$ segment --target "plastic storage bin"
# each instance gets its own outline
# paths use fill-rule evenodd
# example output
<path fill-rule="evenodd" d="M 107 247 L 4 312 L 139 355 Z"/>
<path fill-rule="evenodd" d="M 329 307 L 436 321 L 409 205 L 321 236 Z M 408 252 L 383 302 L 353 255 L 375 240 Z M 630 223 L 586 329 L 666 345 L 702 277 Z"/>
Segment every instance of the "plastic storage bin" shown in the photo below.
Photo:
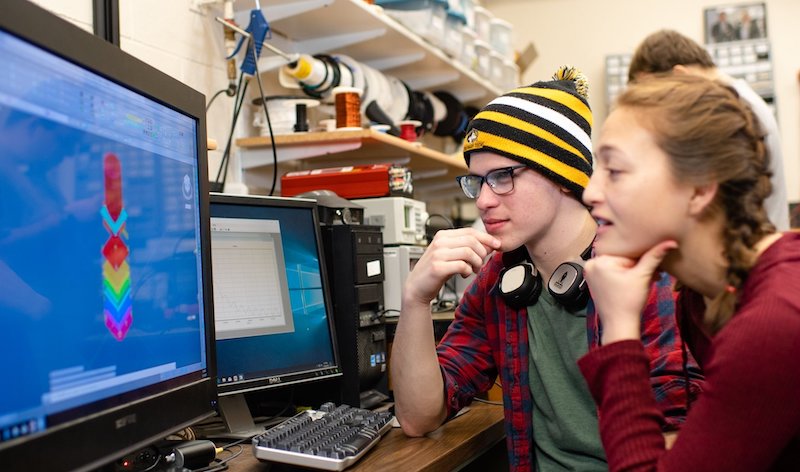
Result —
<path fill-rule="evenodd" d="M 475 41 L 476 66 L 475 69 L 478 75 L 486 79 L 490 79 L 490 55 L 491 49 L 488 43 L 487 43 L 479 39 Z"/>
<path fill-rule="evenodd" d="M 490 44 L 490 23 L 494 16 L 490 11 L 483 7 L 477 6 L 474 9 L 474 21 L 475 19 L 474 29 L 478 35 L 478 39 L 487 43 Z"/>
<path fill-rule="evenodd" d="M 512 33 L 513 27 L 509 22 L 498 18 L 492 18 L 489 23 L 489 43 L 494 50 L 506 57 L 513 58 Z"/>
<path fill-rule="evenodd" d="M 444 40 L 445 27 L 448 5 L 447 0 L 375 0 L 375 4 L 383 7 L 387 14 L 401 23 L 410 30 L 437 46 L 441 45 Z"/>
<path fill-rule="evenodd" d="M 466 21 L 464 16 L 458 12 L 448 11 L 446 15 L 446 19 L 442 44 L 441 49 L 451 57 L 458 60 L 463 50 L 463 31 Z"/>
<path fill-rule="evenodd" d="M 462 30 L 462 49 L 459 61 L 470 70 L 475 70 L 477 66 L 476 61 L 475 43 L 477 39 L 477 33 L 467 25 Z"/>
<path fill-rule="evenodd" d="M 430 19 L 430 11 L 432 0 L 375 0 L 374 4 L 382 7 L 388 16 L 393 18 L 415 33 L 421 35 L 427 30 Z"/>
<path fill-rule="evenodd" d="M 475 26 L 475 9 L 476 5 L 475 0 L 461 0 L 462 11 L 465 17 L 467 27 L 468 27 L 474 30 Z"/>
<path fill-rule="evenodd" d="M 463 5 L 461 0 L 447 0 L 447 11 L 450 13 L 454 13 L 466 18 L 464 15 Z"/>
<path fill-rule="evenodd" d="M 445 36 L 445 31 L 447 19 L 447 11 L 448 5 L 446 0 L 438 0 L 433 2 L 430 12 L 430 20 L 427 34 L 421 35 L 434 45 L 439 47 L 443 44 Z"/>
<path fill-rule="evenodd" d="M 294 127 L 297 120 L 297 105 L 305 105 L 307 109 L 318 106 L 321 103 L 317 100 L 293 96 L 268 96 L 266 100 L 267 111 L 269 112 L 272 131 L 273 135 L 278 135 L 291 134 L 295 132 Z M 257 98 L 252 101 L 253 111 L 253 126 L 258 128 L 260 136 L 269 136 L 270 132 L 264 112 L 261 98 Z"/>
<path fill-rule="evenodd" d="M 506 69 L 504 63 L 505 57 L 497 51 L 491 50 L 489 53 L 489 80 L 496 86 L 504 90 L 507 88 L 505 78 Z"/>
<path fill-rule="evenodd" d="M 520 71 L 519 67 L 513 59 L 505 58 L 503 62 L 503 66 L 504 70 L 503 75 L 503 80 L 504 84 L 503 86 L 505 90 L 511 90 L 520 86 Z"/>

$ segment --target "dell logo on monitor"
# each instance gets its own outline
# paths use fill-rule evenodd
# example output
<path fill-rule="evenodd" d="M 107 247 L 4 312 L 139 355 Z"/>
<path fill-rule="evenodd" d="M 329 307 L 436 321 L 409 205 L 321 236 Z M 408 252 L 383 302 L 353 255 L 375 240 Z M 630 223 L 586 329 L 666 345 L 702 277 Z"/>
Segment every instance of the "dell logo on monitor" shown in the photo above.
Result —
<path fill-rule="evenodd" d="M 136 414 L 132 414 L 125 416 L 115 420 L 115 428 L 120 429 L 125 427 L 129 425 L 136 424 L 137 420 Z"/>
<path fill-rule="evenodd" d="M 268 383 L 271 385 L 276 384 L 278 384 L 282 382 L 281 377 L 277 376 L 278 377 L 272 377 L 268 379 Z"/>

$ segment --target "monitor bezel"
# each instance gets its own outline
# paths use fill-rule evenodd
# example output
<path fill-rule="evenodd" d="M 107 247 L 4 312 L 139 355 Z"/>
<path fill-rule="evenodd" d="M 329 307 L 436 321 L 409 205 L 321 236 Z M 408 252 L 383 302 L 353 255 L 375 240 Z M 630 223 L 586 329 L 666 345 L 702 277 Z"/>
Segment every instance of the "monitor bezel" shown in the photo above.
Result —
<path fill-rule="evenodd" d="M 197 125 L 198 185 L 199 216 L 206 353 L 205 376 L 178 386 L 168 382 L 149 387 L 143 397 L 115 407 L 94 412 L 84 417 L 47 429 L 42 432 L 0 443 L 0 464 L 11 470 L 92 470 L 214 414 L 216 403 L 216 369 L 212 287 L 210 265 L 210 234 L 208 188 L 208 163 L 206 133 L 205 96 L 199 92 L 46 10 L 25 0 L 6 0 L 0 3 L 0 29 L 194 119 Z"/>
<path fill-rule="evenodd" d="M 330 291 L 330 284 L 323 250 L 322 233 L 316 200 L 293 197 L 276 197 L 249 195 L 238 195 L 210 193 L 210 205 L 238 205 L 243 206 L 290 208 L 294 207 L 307 208 L 311 212 L 317 244 L 317 256 L 319 261 L 321 282 L 323 286 L 323 294 L 335 365 L 321 369 L 313 369 L 301 372 L 291 372 L 279 375 L 262 377 L 229 384 L 217 384 L 219 397 L 228 396 L 279 388 L 291 385 L 309 383 L 342 376 L 341 360 L 339 354 L 332 301 Z"/>

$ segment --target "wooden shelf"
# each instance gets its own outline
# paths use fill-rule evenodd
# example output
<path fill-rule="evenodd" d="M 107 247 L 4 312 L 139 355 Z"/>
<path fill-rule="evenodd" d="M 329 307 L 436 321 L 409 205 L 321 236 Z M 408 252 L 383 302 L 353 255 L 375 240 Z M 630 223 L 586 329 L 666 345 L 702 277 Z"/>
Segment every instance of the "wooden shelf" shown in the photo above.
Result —
<path fill-rule="evenodd" d="M 340 167 L 359 164 L 392 163 L 406 166 L 411 169 L 415 188 L 422 197 L 442 196 L 460 192 L 454 178 L 467 172 L 467 167 L 460 153 L 449 155 L 428 148 L 419 143 L 411 143 L 400 138 L 370 129 L 361 130 L 343 130 L 328 132 L 317 132 L 275 136 L 275 142 L 279 163 L 294 162 L 304 168 Z M 250 170 L 273 165 L 273 158 L 270 137 L 249 137 L 236 140 L 236 144 L 240 149 L 241 169 Z"/>

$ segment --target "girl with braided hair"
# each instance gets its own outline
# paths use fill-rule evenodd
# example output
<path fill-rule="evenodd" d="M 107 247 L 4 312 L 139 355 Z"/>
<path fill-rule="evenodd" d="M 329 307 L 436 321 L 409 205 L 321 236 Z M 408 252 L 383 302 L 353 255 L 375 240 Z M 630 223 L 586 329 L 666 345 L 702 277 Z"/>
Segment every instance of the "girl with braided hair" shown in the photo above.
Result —
<path fill-rule="evenodd" d="M 603 127 L 595 155 L 596 167 L 583 197 L 599 224 L 595 246 L 596 257 L 586 263 L 586 278 L 603 323 L 602 344 L 579 360 L 579 366 L 602 413 L 599 422 L 602 440 L 611 470 L 718 471 L 800 470 L 800 233 L 776 233 L 761 204 L 771 191 L 769 165 L 757 120 L 731 87 L 697 76 L 675 75 L 636 82 L 623 94 Z M 683 338 L 706 374 L 704 391 L 693 405 L 673 447 L 667 451 L 658 428 L 660 415 L 647 380 L 648 359 L 640 341 L 640 312 L 652 275 L 663 269 L 679 280 L 676 314 Z"/>
<path fill-rule="evenodd" d="M 595 404 L 576 362 L 600 342 L 598 315 L 588 295 L 581 265 L 589 258 L 597 224 L 580 198 L 592 172 L 592 114 L 588 102 L 588 79 L 574 67 L 560 67 L 553 78 L 511 90 L 488 103 L 468 125 L 463 150 L 469 173 L 456 178 L 466 197 L 472 199 L 486 231 L 467 228 L 438 231 L 408 276 L 403 287 L 401 310 L 392 349 L 391 366 L 395 412 L 405 434 L 419 437 L 436 429 L 498 381 L 502 384 L 508 466 L 510 472 L 557 471 L 606 472 L 608 468 L 600 438 Z M 655 398 L 655 407 L 662 415 L 657 427 L 670 442 L 685 419 L 687 394 L 696 395 L 702 388 L 702 377 L 693 359 L 683 365 L 670 277 L 663 277 L 648 287 L 641 310 L 642 345 L 650 361 L 646 381 Z M 449 277 L 476 275 L 459 301 L 454 318 L 440 342 L 436 345 L 431 314 L 431 302 Z"/>

